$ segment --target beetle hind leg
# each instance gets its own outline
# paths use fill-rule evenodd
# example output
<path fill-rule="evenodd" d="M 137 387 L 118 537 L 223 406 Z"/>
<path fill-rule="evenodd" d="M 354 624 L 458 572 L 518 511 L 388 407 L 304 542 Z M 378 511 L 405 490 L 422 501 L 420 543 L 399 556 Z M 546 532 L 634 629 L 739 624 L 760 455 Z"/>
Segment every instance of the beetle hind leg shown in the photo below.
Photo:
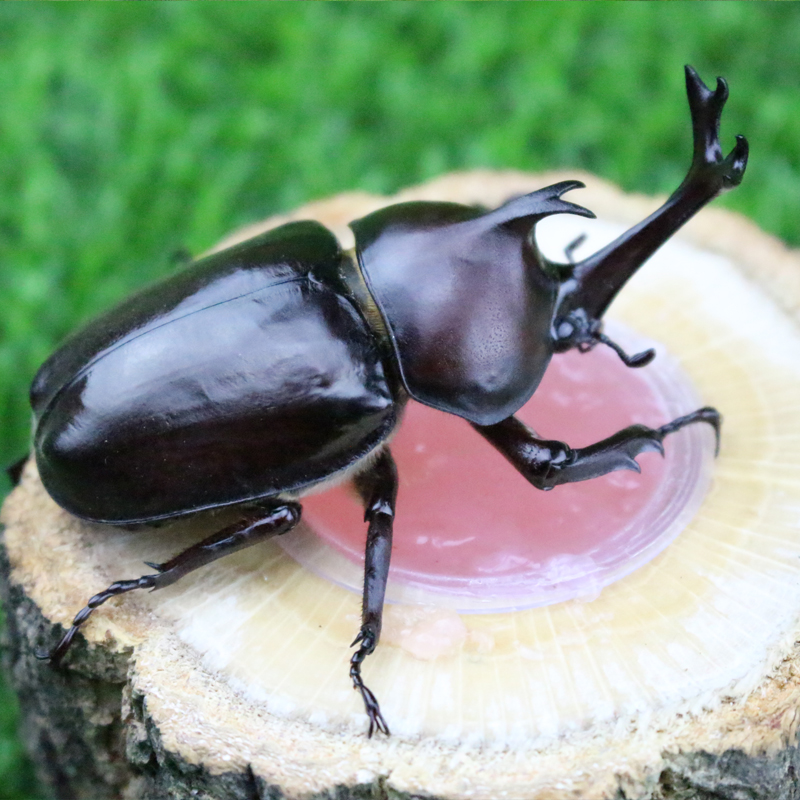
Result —
<path fill-rule="evenodd" d="M 547 491 L 558 485 L 592 479 L 622 469 L 641 472 L 635 457 L 650 450 L 664 454 L 662 442 L 666 436 L 694 423 L 705 422 L 714 429 L 718 451 L 721 420 L 719 412 L 710 407 L 704 407 L 655 429 L 642 425 L 632 425 L 595 444 L 580 448 L 571 448 L 563 442 L 543 440 L 519 420 L 512 416 L 492 426 L 473 425 L 534 487 Z"/>
<path fill-rule="evenodd" d="M 354 688 L 360 692 L 369 720 L 368 737 L 376 731 L 389 735 L 390 731 L 381 713 L 378 701 L 372 691 L 365 685 L 361 676 L 361 666 L 365 658 L 374 651 L 380 637 L 383 607 L 391 553 L 393 524 L 398 481 L 395 463 L 388 449 L 384 449 L 378 458 L 367 471 L 356 477 L 355 484 L 365 504 L 365 519 L 369 524 L 366 549 L 362 613 L 362 626 L 352 646 L 359 645 L 350 662 L 350 674 Z"/>
<path fill-rule="evenodd" d="M 94 610 L 111 598 L 136 589 L 159 589 L 170 585 L 185 575 L 224 556 L 287 532 L 299 522 L 301 510 L 299 503 L 272 501 L 262 506 L 240 521 L 221 530 L 184 550 L 163 564 L 145 563 L 156 570 L 156 574 L 145 575 L 136 579 L 113 582 L 107 589 L 91 597 L 87 604 L 74 618 L 70 627 L 52 651 L 36 653 L 37 658 L 48 660 L 57 666 L 64 657 L 81 625 L 88 620 Z"/>
<path fill-rule="evenodd" d="M 722 416 L 714 407 L 704 407 L 694 412 L 676 419 L 660 427 L 658 430 L 663 437 L 680 429 L 696 422 L 705 422 L 713 428 L 715 436 L 715 455 L 719 454 L 721 431 Z"/>

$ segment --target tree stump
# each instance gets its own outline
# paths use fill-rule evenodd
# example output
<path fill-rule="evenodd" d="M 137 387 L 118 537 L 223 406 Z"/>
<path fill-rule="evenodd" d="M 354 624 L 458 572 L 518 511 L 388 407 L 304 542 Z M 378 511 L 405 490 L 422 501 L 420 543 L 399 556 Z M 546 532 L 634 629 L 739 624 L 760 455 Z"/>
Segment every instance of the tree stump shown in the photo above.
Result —
<path fill-rule="evenodd" d="M 3 508 L 2 592 L 8 620 L 5 665 L 20 696 L 25 739 L 43 780 L 58 799 L 241 800 L 292 798 L 433 798 L 484 800 L 799 798 L 800 671 L 800 257 L 734 213 L 706 209 L 648 263 L 615 303 L 611 315 L 666 344 L 695 382 L 701 398 L 725 413 L 724 437 L 710 492 L 696 517 L 666 552 L 590 600 L 503 614 L 464 615 L 465 636 L 434 662 L 422 662 L 388 637 L 368 663 L 366 674 L 396 732 L 391 738 L 365 738 L 365 715 L 347 677 L 348 646 L 358 626 L 360 597 L 308 573 L 272 541 L 214 564 L 157 593 L 128 595 L 101 607 L 84 627 L 61 670 L 34 659 L 36 648 L 50 648 L 88 598 L 114 580 L 142 574 L 142 560 L 160 561 L 219 526 L 224 512 L 137 533 L 82 523 L 60 510 L 43 490 L 32 461 Z M 575 198 L 600 218 L 591 249 L 654 210 L 659 201 L 626 195 L 588 175 L 475 172 L 448 176 L 388 199 L 357 193 L 319 202 L 240 232 L 219 247 L 292 219 L 317 218 L 350 247 L 348 221 L 397 200 L 438 199 L 489 205 L 567 178 L 582 178 L 589 187 Z M 557 219 L 539 235 L 553 249 L 596 223 Z"/>

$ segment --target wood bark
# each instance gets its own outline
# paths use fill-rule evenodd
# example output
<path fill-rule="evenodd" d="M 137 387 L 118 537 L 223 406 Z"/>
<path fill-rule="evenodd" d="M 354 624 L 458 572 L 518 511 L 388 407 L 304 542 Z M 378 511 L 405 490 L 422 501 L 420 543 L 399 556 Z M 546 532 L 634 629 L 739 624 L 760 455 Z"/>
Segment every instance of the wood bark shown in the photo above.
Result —
<path fill-rule="evenodd" d="M 412 798 L 565 800 L 571 798 L 626 800 L 800 800 L 798 730 L 800 717 L 800 626 L 785 633 L 785 641 L 766 657 L 760 679 L 738 698 L 722 698 L 713 709 L 642 719 L 621 737 L 607 729 L 578 731 L 545 746 L 492 748 L 397 737 L 367 741 L 362 734 L 331 729 L 265 709 L 191 649 L 148 598 L 131 595 L 109 604 L 77 639 L 63 669 L 35 659 L 34 650 L 50 648 L 85 600 L 108 582 L 109 563 L 124 549 L 130 560 L 176 550 L 176 541 L 197 539 L 198 531 L 189 524 L 167 545 L 120 531 L 96 546 L 97 528 L 70 518 L 54 505 L 41 486 L 33 464 L 28 465 L 21 485 L 11 495 L 3 511 L 4 532 L 0 554 L 0 588 L 7 619 L 3 653 L 4 666 L 21 699 L 23 736 L 43 783 L 57 800 L 224 800 L 312 800 L 408 800 Z M 734 214 L 710 209 L 687 227 L 685 240 L 730 258 L 800 325 L 800 257 Z M 507 197 L 576 175 L 469 173 L 445 178 L 403 193 L 400 198 L 443 199 L 497 204 Z M 327 224 L 347 244 L 346 222 L 390 201 L 356 193 L 313 205 L 239 233 L 238 239 L 290 219 L 315 217 Z M 579 201 L 606 218 L 628 223 L 640 220 L 657 201 L 626 196 L 591 177 L 579 175 L 590 187 Z M 163 591 L 177 597 L 181 585 Z"/>

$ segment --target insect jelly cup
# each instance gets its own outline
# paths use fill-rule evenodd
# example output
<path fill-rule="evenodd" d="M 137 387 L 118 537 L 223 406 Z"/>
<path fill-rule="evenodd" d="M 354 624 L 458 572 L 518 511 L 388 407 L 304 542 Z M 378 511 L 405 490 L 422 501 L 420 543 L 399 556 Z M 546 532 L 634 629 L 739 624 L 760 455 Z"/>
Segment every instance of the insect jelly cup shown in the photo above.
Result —
<path fill-rule="evenodd" d="M 388 602 L 430 605 L 468 612 L 516 610 L 574 599 L 592 599 L 604 586 L 625 576 L 658 554 L 676 537 L 697 510 L 709 486 L 714 446 L 713 432 L 705 426 L 690 426 L 672 437 L 664 458 L 653 452 L 639 456 L 642 472 L 618 471 L 594 480 L 560 486 L 549 492 L 532 492 L 524 478 L 509 470 L 503 458 L 459 418 L 412 403 L 391 446 L 401 475 L 387 598 Z M 637 370 L 627 369 L 609 348 L 597 348 L 588 353 L 571 352 L 555 357 L 533 399 L 518 414 L 541 435 L 583 446 L 637 422 L 654 427 L 698 404 L 690 383 L 674 359 L 657 344 L 656 364 Z M 305 526 L 278 540 L 286 551 L 314 572 L 360 594 L 363 583 L 364 540 L 363 507 L 349 483 L 305 499 Z M 608 329 L 633 352 L 655 345 L 614 324 Z"/>

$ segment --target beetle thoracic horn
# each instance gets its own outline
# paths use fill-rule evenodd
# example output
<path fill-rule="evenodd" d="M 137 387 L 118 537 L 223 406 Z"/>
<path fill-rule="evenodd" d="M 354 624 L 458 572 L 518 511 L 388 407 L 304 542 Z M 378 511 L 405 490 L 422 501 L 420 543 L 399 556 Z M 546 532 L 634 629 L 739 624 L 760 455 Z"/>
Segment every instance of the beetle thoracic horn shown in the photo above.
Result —
<path fill-rule="evenodd" d="M 525 195 L 513 198 L 500 207 L 484 216 L 485 221 L 494 225 L 500 225 L 513 223 L 518 220 L 524 220 L 527 225 L 531 226 L 541 219 L 554 214 L 565 213 L 591 218 L 597 216 L 591 211 L 581 206 L 561 199 L 562 195 L 571 190 L 586 187 L 583 182 L 575 180 L 566 180 Z"/>

